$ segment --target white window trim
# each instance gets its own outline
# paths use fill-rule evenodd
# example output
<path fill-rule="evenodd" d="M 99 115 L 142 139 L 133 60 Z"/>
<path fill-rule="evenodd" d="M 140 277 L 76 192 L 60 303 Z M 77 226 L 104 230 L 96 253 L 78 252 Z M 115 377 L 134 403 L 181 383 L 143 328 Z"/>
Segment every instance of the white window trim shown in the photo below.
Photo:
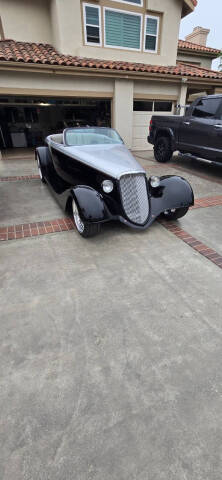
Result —
<path fill-rule="evenodd" d="M 130 5 L 134 6 L 143 7 L 143 0 L 140 0 L 140 4 L 136 3 L 137 2 L 133 2 L 122 0 L 114 0 L 112 1 L 116 1 L 116 2 Z"/>
<path fill-rule="evenodd" d="M 102 37 L 101 18 L 101 7 L 97 5 L 89 3 L 83 3 L 83 11 L 84 29 L 84 35 L 85 45 L 88 45 L 96 47 L 98 46 L 102 46 Z M 86 24 L 86 6 L 92 7 L 97 9 L 99 13 L 99 25 Z M 99 36 L 100 40 L 99 43 L 92 42 L 88 42 L 87 39 L 87 33 L 86 26 L 98 27 L 99 29 Z"/>
<path fill-rule="evenodd" d="M 145 15 L 144 26 L 144 52 L 148 52 L 151 53 L 156 54 L 158 50 L 159 38 L 159 17 L 157 16 Z M 157 20 L 157 31 L 156 35 L 148 34 L 146 34 L 147 19 L 149 18 Z M 146 39 L 146 35 L 152 36 L 156 38 L 156 49 L 154 50 L 146 49 L 145 47 Z"/>
<path fill-rule="evenodd" d="M 142 45 L 142 32 L 143 20 L 143 16 L 142 14 L 129 11 L 125 10 L 116 9 L 108 7 L 104 7 L 103 15 L 104 31 L 104 47 L 109 48 L 115 49 L 119 49 L 131 51 L 141 51 Z M 131 48 L 119 46 L 107 45 L 106 42 L 105 20 L 105 12 L 107 11 L 112 11 L 126 14 L 131 15 L 139 16 L 141 20 L 140 25 L 140 46 L 137 50 L 137 48 Z"/>

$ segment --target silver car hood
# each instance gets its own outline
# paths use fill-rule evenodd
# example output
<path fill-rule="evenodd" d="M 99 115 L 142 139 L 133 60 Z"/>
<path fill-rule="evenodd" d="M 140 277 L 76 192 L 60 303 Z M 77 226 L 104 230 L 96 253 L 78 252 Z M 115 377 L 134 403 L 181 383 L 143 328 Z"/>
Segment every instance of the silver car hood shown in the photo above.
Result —
<path fill-rule="evenodd" d="M 145 171 L 132 155 L 125 145 L 121 144 L 96 145 L 72 146 L 66 146 L 58 144 L 50 139 L 47 143 L 53 147 L 70 157 L 75 159 L 95 169 L 113 177 L 114 178 L 118 179 L 125 173 L 145 173 Z"/>

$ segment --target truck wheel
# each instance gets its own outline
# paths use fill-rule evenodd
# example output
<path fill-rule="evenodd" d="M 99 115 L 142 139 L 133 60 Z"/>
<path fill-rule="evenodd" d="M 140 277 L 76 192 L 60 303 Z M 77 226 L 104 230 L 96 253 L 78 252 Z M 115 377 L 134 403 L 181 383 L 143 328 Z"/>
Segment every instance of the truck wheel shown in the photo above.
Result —
<path fill-rule="evenodd" d="M 170 160 L 172 156 L 172 151 L 170 139 L 167 137 L 158 137 L 154 145 L 154 155 L 156 160 L 161 163 L 164 163 Z"/>
<path fill-rule="evenodd" d="M 92 224 L 88 223 L 85 223 L 81 218 L 79 214 L 78 208 L 75 201 L 73 199 L 72 204 L 73 216 L 74 222 L 79 234 L 84 238 L 91 237 L 99 233 L 100 231 L 100 224 L 96 223 Z"/>
<path fill-rule="evenodd" d="M 163 217 L 168 220 L 175 220 L 180 218 L 186 215 L 186 214 L 189 209 L 189 207 L 182 207 L 177 209 L 173 209 L 165 210 L 163 213 Z"/>

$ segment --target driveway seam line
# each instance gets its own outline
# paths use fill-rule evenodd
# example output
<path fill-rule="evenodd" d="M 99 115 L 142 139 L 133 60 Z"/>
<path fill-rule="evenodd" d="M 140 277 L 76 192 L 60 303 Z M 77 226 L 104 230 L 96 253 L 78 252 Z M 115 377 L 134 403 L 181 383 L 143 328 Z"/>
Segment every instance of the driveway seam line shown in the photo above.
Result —
<path fill-rule="evenodd" d="M 13 181 L 23 181 L 36 179 L 40 179 L 40 176 L 35 174 L 30 174 L 32 175 L 15 176 L 0 177 L 0 182 Z"/>

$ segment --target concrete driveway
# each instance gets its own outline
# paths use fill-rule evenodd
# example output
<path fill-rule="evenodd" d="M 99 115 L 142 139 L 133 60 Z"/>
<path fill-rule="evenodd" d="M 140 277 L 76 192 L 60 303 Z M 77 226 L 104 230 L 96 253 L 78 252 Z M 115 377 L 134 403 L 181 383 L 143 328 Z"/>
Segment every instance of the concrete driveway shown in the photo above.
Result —
<path fill-rule="evenodd" d="M 0 479 L 6 480 L 220 480 L 222 467 L 222 381 L 221 364 L 222 334 L 221 319 L 222 249 L 221 245 L 222 171 L 182 161 L 176 157 L 168 165 L 155 164 L 151 153 L 139 152 L 137 157 L 149 174 L 175 173 L 190 179 L 197 199 L 196 207 L 183 219 L 167 227 L 156 222 L 146 232 L 136 232 L 119 224 L 107 224 L 100 235 L 89 240 L 82 239 L 75 230 L 60 231 L 61 218 L 65 216 L 40 180 L 26 176 L 38 174 L 32 156 L 29 171 L 27 161 L 20 158 L 3 159 L 0 165 L 0 192 L 3 203 L 1 209 L 0 280 L 1 284 L 0 375 Z M 24 179 L 14 179 L 18 175 Z"/>

